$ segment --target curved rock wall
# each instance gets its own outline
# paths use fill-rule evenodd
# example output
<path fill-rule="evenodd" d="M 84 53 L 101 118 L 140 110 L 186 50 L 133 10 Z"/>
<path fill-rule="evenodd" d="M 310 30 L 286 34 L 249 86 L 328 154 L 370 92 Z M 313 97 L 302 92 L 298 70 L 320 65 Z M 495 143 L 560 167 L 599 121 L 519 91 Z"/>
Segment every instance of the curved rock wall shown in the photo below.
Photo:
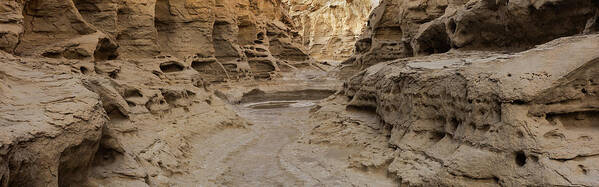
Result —
<path fill-rule="evenodd" d="M 156 0 L 135 1 L 127 0 L 31 0 L 23 1 L 11 0 L 0 3 L 3 11 L 0 21 L 2 28 L 0 32 L 0 49 L 22 56 L 41 56 L 54 58 L 109 60 L 122 59 L 151 58 L 157 56 L 172 56 L 182 60 L 195 61 L 202 72 L 225 71 L 210 81 L 223 81 L 227 79 L 237 79 L 249 76 L 268 78 L 282 64 L 292 64 L 310 59 L 299 42 L 299 36 L 285 7 L 280 1 L 218 0 L 190 0 L 186 1 Z"/>
<path fill-rule="evenodd" d="M 202 161 L 217 158 L 202 147 L 210 135 L 230 129 L 242 131 L 246 123 L 206 88 L 209 83 L 246 78 L 270 79 L 279 70 L 312 61 L 302 47 L 310 46 L 310 54 L 322 59 L 337 60 L 347 57 L 357 33 L 363 31 L 355 46 L 355 55 L 345 62 L 349 70 L 362 70 L 344 85 L 343 95 L 333 99 L 346 99 L 347 110 L 363 111 L 363 116 L 378 116 L 380 125 L 372 120 L 341 123 L 341 130 L 347 130 L 348 140 L 362 141 L 348 126 L 366 123 L 369 135 L 381 135 L 356 145 L 371 147 L 374 152 L 363 154 L 352 166 L 383 166 L 403 183 L 411 185 L 466 186 L 511 186 L 532 185 L 599 186 L 597 137 L 599 35 L 587 35 L 563 38 L 547 43 L 556 38 L 599 31 L 599 6 L 595 0 L 412 0 L 384 0 L 371 13 L 364 29 L 360 29 L 360 22 L 376 2 L 355 0 L 337 1 L 221 0 L 5 0 L 0 3 L 0 175 L 0 186 L 191 186 L 207 179 Z M 325 128 L 338 115 L 334 112 L 323 117 L 315 131 Z M 322 136 L 323 142 L 330 136 Z"/>
<path fill-rule="evenodd" d="M 408 186 L 599 186 L 597 130 L 599 119 L 598 85 L 599 71 L 599 36 L 596 29 L 599 4 L 595 1 L 540 0 L 536 1 L 503 0 L 440 1 L 430 0 L 403 1 L 397 0 L 385 0 L 371 13 L 366 30 L 356 45 L 356 54 L 344 63 L 343 76 L 349 76 L 340 95 L 322 104 L 313 115 L 319 124 L 310 137 L 312 142 L 356 146 L 365 151 L 350 160 L 359 168 L 373 171 L 382 168 Z M 371 121 L 349 120 L 356 112 L 371 117 Z M 385 139 L 378 142 L 369 142 L 368 139 Z M 370 129 L 367 134 L 355 129 Z"/>
<path fill-rule="evenodd" d="M 546 42 L 559 37 L 591 32 L 596 26 L 597 10 L 599 6 L 596 1 L 588 0 L 577 1 L 557 0 L 537 0 L 533 1 L 523 0 L 476 0 L 472 1 L 458 0 L 453 1 L 439 0 L 418 0 L 414 1 L 392 0 L 383 0 L 378 7 L 374 9 L 369 18 L 366 29 L 356 43 L 356 54 L 344 63 L 354 65 L 358 70 L 380 62 L 414 56 L 420 56 L 446 52 L 452 49 L 508 51 L 521 51 Z"/>
<path fill-rule="evenodd" d="M 288 0 L 291 15 L 295 21 L 300 27 L 298 30 L 303 37 L 303 43 L 307 48 L 310 55 L 319 60 L 343 61 L 352 55 L 354 50 L 354 44 L 359 36 L 361 34 L 371 10 L 378 5 L 378 0 Z"/>
<path fill-rule="evenodd" d="M 598 160 L 599 146 L 596 131 L 599 126 L 599 103 L 597 79 L 599 79 L 599 35 L 582 36 L 561 38 L 524 52 L 513 54 L 501 54 L 485 52 L 450 53 L 398 60 L 375 65 L 351 78 L 344 87 L 345 95 L 349 98 L 348 107 L 371 111 L 380 119 L 381 133 L 388 135 L 388 145 L 394 149 L 395 156 L 391 157 L 387 169 L 405 184 L 419 186 L 423 185 L 458 186 L 594 186 L 599 185 Z"/>
<path fill-rule="evenodd" d="M 85 180 L 88 168 L 94 158 L 93 156 L 97 149 L 102 135 L 102 130 L 109 120 L 103 111 L 98 95 L 86 89 L 79 78 L 67 74 L 58 74 L 35 71 L 31 67 L 25 66 L 24 62 L 0 51 L 0 60 L 3 64 L 0 68 L 0 128 L 2 132 L 0 140 L 0 186 L 56 186 L 70 184 Z M 44 61 L 36 61 L 31 64 L 39 67 L 46 62 Z"/>
<path fill-rule="evenodd" d="M 214 82 L 251 78 L 267 79 L 278 73 L 280 64 L 287 67 L 310 62 L 311 58 L 304 52 L 299 36 L 284 4 L 277 0 L 256 1 L 242 0 L 2 0 L 0 6 L 0 102 L 0 186 L 191 186 L 200 184 L 212 184 L 208 180 L 193 173 L 203 167 L 200 162 L 208 153 L 203 152 L 202 143 L 212 134 L 232 129 L 243 132 L 246 123 L 208 90 L 207 85 Z"/>

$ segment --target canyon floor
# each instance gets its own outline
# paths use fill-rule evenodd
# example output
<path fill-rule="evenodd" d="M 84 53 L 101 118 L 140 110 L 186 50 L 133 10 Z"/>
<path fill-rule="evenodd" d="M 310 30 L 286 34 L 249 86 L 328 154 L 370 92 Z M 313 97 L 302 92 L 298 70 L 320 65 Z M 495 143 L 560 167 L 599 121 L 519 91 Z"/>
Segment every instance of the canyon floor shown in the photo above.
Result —
<path fill-rule="evenodd" d="M 397 186 L 397 181 L 389 178 L 384 170 L 374 170 L 370 171 L 352 167 L 350 161 L 351 156 L 360 152 L 359 149 L 349 146 L 337 146 L 324 143 L 312 143 L 310 133 L 317 125 L 310 116 L 323 100 L 331 99 L 342 83 L 329 75 L 335 71 L 328 71 L 323 68 L 309 67 L 290 73 L 286 73 L 274 80 L 266 82 L 262 81 L 258 83 L 243 82 L 220 85 L 216 86 L 217 93 L 230 102 L 234 110 L 240 117 L 248 122 L 248 126 L 241 128 L 230 128 L 212 135 L 202 145 L 205 159 L 201 161 L 206 167 L 198 170 L 204 181 L 198 181 L 199 184 L 222 186 Z"/>

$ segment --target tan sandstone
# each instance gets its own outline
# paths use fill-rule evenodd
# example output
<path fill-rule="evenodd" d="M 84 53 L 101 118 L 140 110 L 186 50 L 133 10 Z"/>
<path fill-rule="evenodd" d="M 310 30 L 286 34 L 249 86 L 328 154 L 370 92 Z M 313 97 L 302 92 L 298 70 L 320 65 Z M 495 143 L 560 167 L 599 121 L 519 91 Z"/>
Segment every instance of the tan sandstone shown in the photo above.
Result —
<path fill-rule="evenodd" d="M 368 186 L 599 186 L 599 85 L 599 5 L 596 0 L 303 0 L 3 0 L 0 5 L 0 186 Z M 333 61 L 344 61 L 338 68 Z"/>

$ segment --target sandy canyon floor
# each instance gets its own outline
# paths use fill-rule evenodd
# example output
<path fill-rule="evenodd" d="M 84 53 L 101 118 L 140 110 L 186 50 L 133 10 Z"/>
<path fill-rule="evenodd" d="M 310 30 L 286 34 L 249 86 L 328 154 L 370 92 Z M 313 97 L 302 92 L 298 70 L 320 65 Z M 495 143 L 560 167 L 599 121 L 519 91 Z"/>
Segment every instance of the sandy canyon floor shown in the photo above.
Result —
<path fill-rule="evenodd" d="M 232 108 L 236 111 L 239 116 L 247 121 L 249 125 L 241 128 L 228 128 L 212 135 L 201 142 L 203 148 L 198 152 L 203 160 L 199 161 L 203 167 L 198 168 L 197 173 L 204 181 L 195 181 L 201 184 L 214 186 L 398 186 L 397 182 L 388 177 L 385 170 L 365 170 L 351 166 L 350 158 L 354 155 L 358 154 L 362 151 L 352 146 L 312 142 L 314 138 L 313 129 L 318 128 L 318 124 L 311 117 L 321 102 L 332 99 L 331 95 L 335 94 L 341 82 L 331 78 L 327 72 L 313 68 L 308 68 L 286 74 L 277 80 L 253 84 L 249 83 L 233 83 L 229 85 L 221 85 L 217 90 L 231 101 Z M 367 121 L 374 116 L 364 115 L 355 115 L 354 118 L 362 118 Z M 235 101 L 235 94 L 239 95 L 246 90 L 244 94 Z"/>

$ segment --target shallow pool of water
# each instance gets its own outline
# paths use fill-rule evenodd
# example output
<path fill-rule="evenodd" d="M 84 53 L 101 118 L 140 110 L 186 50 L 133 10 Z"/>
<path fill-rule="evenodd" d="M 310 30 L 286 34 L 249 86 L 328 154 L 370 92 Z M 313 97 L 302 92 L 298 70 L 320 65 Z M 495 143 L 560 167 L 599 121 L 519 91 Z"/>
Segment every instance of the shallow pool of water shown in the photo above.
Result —
<path fill-rule="evenodd" d="M 292 108 L 307 107 L 315 105 L 315 101 L 316 103 L 318 101 L 308 100 L 295 100 L 293 101 L 269 101 L 253 103 L 245 104 L 244 107 L 254 109 L 267 109 L 286 108 Z"/>

